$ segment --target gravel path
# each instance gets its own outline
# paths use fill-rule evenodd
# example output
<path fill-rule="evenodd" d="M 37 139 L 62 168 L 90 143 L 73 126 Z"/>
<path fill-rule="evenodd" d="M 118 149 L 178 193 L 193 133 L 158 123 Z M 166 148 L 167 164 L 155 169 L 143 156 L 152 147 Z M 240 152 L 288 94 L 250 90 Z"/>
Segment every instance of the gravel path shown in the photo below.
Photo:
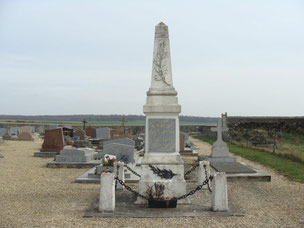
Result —
<path fill-rule="evenodd" d="M 294 182 L 271 169 L 238 157 L 237 159 L 271 174 L 272 182 L 228 182 L 228 189 L 229 198 L 245 213 L 245 217 L 209 217 L 153 219 L 118 218 L 120 219 L 102 218 L 82 218 L 84 212 L 89 206 L 91 202 L 95 200 L 99 190 L 99 184 L 83 184 L 73 183 L 76 177 L 84 173 L 86 169 L 54 169 L 46 168 L 46 162 L 51 161 L 51 158 L 33 158 L 33 153 L 41 148 L 41 142 L 6 141 L 0 145 L 0 150 L 4 158 L 0 159 L 0 227 L 304 227 L 304 184 Z M 210 145 L 194 139 L 194 143 L 201 148 L 200 154 L 210 153 Z"/>

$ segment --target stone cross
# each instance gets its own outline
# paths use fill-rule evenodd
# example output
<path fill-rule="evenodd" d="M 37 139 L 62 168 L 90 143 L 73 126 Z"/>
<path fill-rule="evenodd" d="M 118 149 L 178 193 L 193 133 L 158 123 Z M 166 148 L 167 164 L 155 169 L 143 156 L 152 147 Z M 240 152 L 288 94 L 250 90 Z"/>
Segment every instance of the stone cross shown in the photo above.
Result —
<path fill-rule="evenodd" d="M 222 138 L 222 134 L 224 131 L 228 131 L 229 130 L 227 126 L 224 126 L 225 122 L 224 124 L 221 118 L 219 121 L 218 119 L 218 122 L 217 127 L 215 127 L 211 128 L 211 131 L 216 132 L 217 132 L 217 141 L 223 141 Z"/>
<path fill-rule="evenodd" d="M 87 122 L 85 119 L 82 121 L 83 125 L 83 130 L 85 130 L 85 125 Z"/>

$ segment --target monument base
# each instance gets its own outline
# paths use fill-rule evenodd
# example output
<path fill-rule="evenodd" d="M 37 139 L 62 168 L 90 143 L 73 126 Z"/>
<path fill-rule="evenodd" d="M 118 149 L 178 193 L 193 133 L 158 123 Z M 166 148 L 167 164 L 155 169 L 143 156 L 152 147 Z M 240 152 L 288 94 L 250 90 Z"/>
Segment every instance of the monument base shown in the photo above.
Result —
<path fill-rule="evenodd" d="M 158 198 L 158 197 L 162 199 L 169 200 L 175 197 L 180 197 L 186 193 L 186 182 L 184 179 L 184 165 L 182 164 L 176 165 L 178 164 L 172 164 L 174 165 L 168 164 L 165 165 L 161 164 L 150 164 L 152 165 L 145 164 L 141 164 L 142 169 L 141 178 L 139 184 L 139 193 L 145 196 L 149 197 Z M 140 197 L 139 196 L 135 204 L 147 204 L 146 200 Z M 156 189 L 162 189 L 157 191 Z"/>

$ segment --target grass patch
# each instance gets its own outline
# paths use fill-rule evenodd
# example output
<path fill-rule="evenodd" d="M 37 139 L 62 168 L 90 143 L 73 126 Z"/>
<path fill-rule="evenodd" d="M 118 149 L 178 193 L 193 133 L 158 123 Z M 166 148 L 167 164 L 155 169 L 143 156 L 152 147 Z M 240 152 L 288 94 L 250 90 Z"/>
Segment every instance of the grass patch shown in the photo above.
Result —
<path fill-rule="evenodd" d="M 261 150 L 253 149 L 227 143 L 230 151 L 231 152 L 237 155 L 239 155 L 247 159 L 258 162 L 262 164 L 272 168 L 288 176 L 294 180 L 300 182 L 304 182 L 304 164 L 300 162 L 293 161 L 287 158 Z M 196 136 L 194 137 L 201 140 L 211 144 L 216 140 L 210 137 L 200 136 Z"/>

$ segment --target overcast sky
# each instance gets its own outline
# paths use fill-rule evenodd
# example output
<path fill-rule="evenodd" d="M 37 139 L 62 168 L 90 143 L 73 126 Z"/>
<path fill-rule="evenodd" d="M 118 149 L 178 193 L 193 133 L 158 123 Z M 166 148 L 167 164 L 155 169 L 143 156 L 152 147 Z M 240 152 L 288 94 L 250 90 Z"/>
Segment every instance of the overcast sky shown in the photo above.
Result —
<path fill-rule="evenodd" d="M 304 116 L 304 0 L 278 0 L 231 1 L 127 0 L 106 1 L 102 0 L 79 1 L 51 0 L 0 0 L 0 114 L 22 114 L 26 115 L 51 114 L 143 114 L 142 110 L 150 84 L 155 25 L 162 21 L 169 26 L 173 79 L 173 84 L 178 93 L 179 102 L 182 106 L 182 115 L 209 116 L 218 116 L 225 111 L 228 115 L 273 116 Z"/>

